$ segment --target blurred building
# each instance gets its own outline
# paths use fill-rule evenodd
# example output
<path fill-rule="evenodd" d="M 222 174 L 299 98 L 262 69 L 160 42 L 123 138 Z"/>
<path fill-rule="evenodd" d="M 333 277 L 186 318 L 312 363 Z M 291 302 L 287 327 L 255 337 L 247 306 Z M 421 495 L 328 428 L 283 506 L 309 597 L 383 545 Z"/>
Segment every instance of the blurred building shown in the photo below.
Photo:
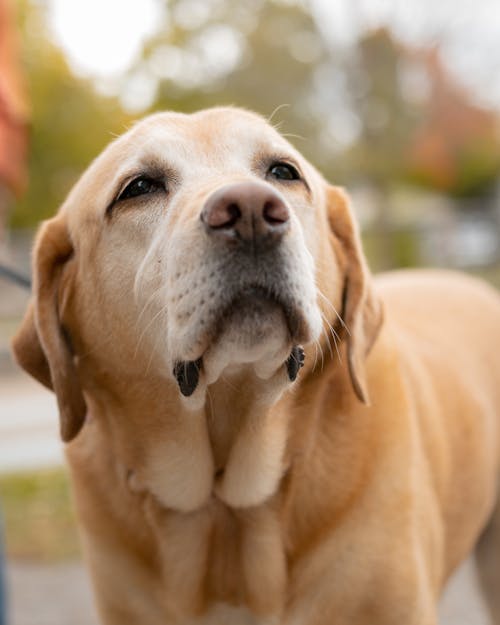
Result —
<path fill-rule="evenodd" d="M 5 231 L 9 207 L 13 196 L 18 195 L 23 191 L 26 183 L 26 168 L 29 112 L 19 56 L 19 47 L 16 24 L 14 17 L 14 7 L 11 0 L 0 0 L 0 255 L 5 244 Z"/>

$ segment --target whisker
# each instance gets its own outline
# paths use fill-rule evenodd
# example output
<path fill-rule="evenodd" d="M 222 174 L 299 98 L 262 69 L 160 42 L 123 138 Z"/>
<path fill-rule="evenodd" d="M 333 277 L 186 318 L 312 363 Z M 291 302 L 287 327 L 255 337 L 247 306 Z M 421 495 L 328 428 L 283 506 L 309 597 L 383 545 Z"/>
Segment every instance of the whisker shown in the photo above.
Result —
<path fill-rule="evenodd" d="M 315 370 L 317 364 L 318 358 L 318 349 L 317 342 L 315 339 L 314 344 L 315 352 L 315 356 L 313 365 L 312 369 Z"/>
<path fill-rule="evenodd" d="M 325 322 L 326 322 L 333 337 L 340 342 L 342 340 L 341 339 L 338 333 L 335 329 L 335 327 L 331 324 L 329 320 L 323 312 L 321 312 L 321 315 Z"/>
<path fill-rule="evenodd" d="M 288 107 L 292 106 L 291 105 L 287 103 L 282 103 L 276 107 L 268 118 L 267 121 L 270 125 L 272 122 L 272 120 L 275 115 L 282 109 Z"/>
<path fill-rule="evenodd" d="M 329 336 L 324 326 L 322 328 L 322 335 L 324 335 L 326 344 L 328 348 L 331 360 L 333 360 L 333 353 Z M 324 321 L 326 321 L 326 318 L 322 312 L 321 315 Z"/>
<path fill-rule="evenodd" d="M 308 140 L 307 138 L 297 134 L 291 133 L 281 133 L 281 135 L 285 138 L 293 138 L 305 141 L 309 141 Z"/>
<path fill-rule="evenodd" d="M 151 350 L 151 354 L 149 358 L 145 373 L 146 377 L 148 375 L 151 365 L 153 358 L 155 354 L 156 349 L 156 345 L 153 345 Z"/>
<path fill-rule="evenodd" d="M 318 354 L 318 350 L 321 357 L 321 371 L 323 371 L 324 365 L 324 356 L 322 347 L 319 341 L 320 340 L 315 340 L 314 343 L 316 350 L 316 357 L 315 361 L 314 368 L 316 368 Z"/>
<path fill-rule="evenodd" d="M 323 294 L 319 288 L 318 286 L 317 288 L 317 292 L 320 297 L 328 304 L 334 313 L 344 329 L 346 330 L 349 335 L 351 335 L 351 333 L 348 327 L 343 319 L 335 307 L 329 299 Z"/>
<path fill-rule="evenodd" d="M 143 329 L 138 339 L 134 353 L 134 359 L 137 355 L 141 342 L 147 331 L 158 317 L 162 314 L 167 310 L 167 306 L 163 306 L 150 320 Z"/>
<path fill-rule="evenodd" d="M 316 339 L 313 343 L 314 347 L 314 361 L 312 367 L 313 372 L 316 368 L 318 360 L 318 349 L 317 342 Z"/>
<path fill-rule="evenodd" d="M 150 295 L 140 312 L 137 318 L 136 322 L 136 326 L 138 325 L 141 320 L 143 315 L 145 312 L 147 308 L 151 303 L 154 298 L 161 293 L 162 290 L 167 288 L 167 284 L 163 284 L 155 291 Z"/>
<path fill-rule="evenodd" d="M 322 312 L 322 317 L 328 328 L 334 343 L 335 348 L 339 362 L 342 362 L 342 359 L 339 348 L 340 338 L 338 334 L 334 328 L 330 323 L 324 314 Z M 331 350 L 331 345 L 327 335 L 326 334 L 326 338 L 330 347 L 330 352 L 332 356 L 333 361 L 333 356 Z"/>

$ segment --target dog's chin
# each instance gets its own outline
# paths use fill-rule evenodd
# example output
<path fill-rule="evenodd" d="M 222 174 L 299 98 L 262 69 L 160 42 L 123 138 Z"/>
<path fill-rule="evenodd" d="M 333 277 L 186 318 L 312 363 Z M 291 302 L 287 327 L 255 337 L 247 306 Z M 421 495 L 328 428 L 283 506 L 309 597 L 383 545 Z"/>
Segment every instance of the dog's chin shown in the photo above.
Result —
<path fill-rule="evenodd" d="M 241 296 L 226 313 L 218 332 L 203 356 L 203 366 L 208 384 L 215 382 L 222 373 L 228 373 L 243 366 L 251 366 L 257 376 L 265 379 L 271 376 L 287 359 L 293 344 L 288 321 L 284 309 L 275 301 L 262 297 Z"/>
<path fill-rule="evenodd" d="M 203 405 L 205 389 L 221 378 L 243 373 L 264 381 L 275 379 L 275 375 L 283 382 L 295 380 L 303 362 L 303 352 L 301 346 L 316 338 L 322 322 L 315 308 L 306 304 L 307 313 L 298 306 L 292 298 L 279 299 L 263 289 L 248 287 L 239 293 L 210 325 L 203 323 L 204 318 L 201 310 L 199 323 L 189 326 L 184 333 L 185 342 L 174 351 L 178 354 L 172 364 L 172 370 L 182 395 L 187 398 L 192 409 Z"/>
<path fill-rule="evenodd" d="M 242 293 L 223 311 L 218 319 L 209 328 L 203 324 L 187 333 L 190 338 L 189 345 L 182 349 L 174 364 L 174 374 L 178 379 L 184 375 L 186 362 L 193 374 L 191 388 L 196 387 L 198 380 L 202 378 L 205 384 L 213 384 L 222 374 L 229 375 L 246 367 L 253 371 L 258 378 L 269 379 L 289 358 L 292 347 L 307 341 L 308 325 L 300 313 L 268 296 L 257 289 L 249 289 Z M 181 362 L 184 368 L 179 369 Z"/>

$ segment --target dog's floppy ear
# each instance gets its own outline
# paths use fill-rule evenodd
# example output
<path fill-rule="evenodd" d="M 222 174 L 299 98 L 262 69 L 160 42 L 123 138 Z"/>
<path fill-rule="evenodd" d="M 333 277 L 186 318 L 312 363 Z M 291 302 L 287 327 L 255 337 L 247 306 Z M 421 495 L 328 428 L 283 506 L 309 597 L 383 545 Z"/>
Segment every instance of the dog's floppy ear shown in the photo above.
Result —
<path fill-rule="evenodd" d="M 383 319 L 383 312 L 381 303 L 373 291 L 371 278 L 362 249 L 359 233 L 352 213 L 347 195 L 344 190 L 330 185 L 327 189 L 327 202 L 328 218 L 334 245 L 341 270 L 344 274 L 343 310 L 342 316 L 346 327 L 347 354 L 349 373 L 354 391 L 359 400 L 368 405 L 369 399 L 366 381 L 365 360 L 379 332 Z"/>
<path fill-rule="evenodd" d="M 65 217 L 61 214 L 44 223 L 37 237 L 34 250 L 33 271 L 33 299 L 29 306 L 21 326 L 13 340 L 12 347 L 16 359 L 21 366 L 36 379 L 56 393 L 60 415 L 60 430 L 63 441 L 68 442 L 78 434 L 85 420 L 86 408 L 71 350 L 60 322 L 59 299 L 59 290 L 63 268 L 74 252 L 66 224 Z"/>

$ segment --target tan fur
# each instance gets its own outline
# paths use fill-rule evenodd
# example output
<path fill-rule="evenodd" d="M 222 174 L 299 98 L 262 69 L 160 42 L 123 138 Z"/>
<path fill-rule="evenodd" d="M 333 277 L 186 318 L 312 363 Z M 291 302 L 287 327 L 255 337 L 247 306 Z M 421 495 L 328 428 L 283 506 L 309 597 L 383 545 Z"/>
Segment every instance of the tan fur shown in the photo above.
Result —
<path fill-rule="evenodd" d="M 191 115 L 161 114 L 143 121 L 106 149 L 81 178 L 56 217 L 42 226 L 34 251 L 35 297 L 12 347 L 21 365 L 57 393 L 58 401 L 84 546 L 104 625 L 188 623 L 194 625 L 437 625 L 436 606 L 444 581 L 473 547 L 495 506 L 500 454 L 500 296 L 475 279 L 447 272 L 400 272 L 371 279 L 345 192 L 327 185 L 311 165 L 258 116 L 234 109 L 215 109 Z M 292 384 L 283 365 L 294 343 L 280 306 L 265 301 L 257 324 L 250 310 L 231 311 L 216 334 L 203 330 L 229 289 L 232 269 L 203 230 L 199 215 L 208 197 L 225 184 L 256 180 L 272 187 L 290 210 L 290 227 L 279 248 L 280 267 L 301 318 L 297 332 L 306 346 L 306 365 Z M 113 203 L 132 178 L 152 169 L 167 177 L 168 191 Z M 191 398 L 181 397 L 172 372 L 176 360 L 204 359 L 198 386 Z M 272 159 L 293 162 L 306 182 L 285 183 L 268 177 Z"/>

